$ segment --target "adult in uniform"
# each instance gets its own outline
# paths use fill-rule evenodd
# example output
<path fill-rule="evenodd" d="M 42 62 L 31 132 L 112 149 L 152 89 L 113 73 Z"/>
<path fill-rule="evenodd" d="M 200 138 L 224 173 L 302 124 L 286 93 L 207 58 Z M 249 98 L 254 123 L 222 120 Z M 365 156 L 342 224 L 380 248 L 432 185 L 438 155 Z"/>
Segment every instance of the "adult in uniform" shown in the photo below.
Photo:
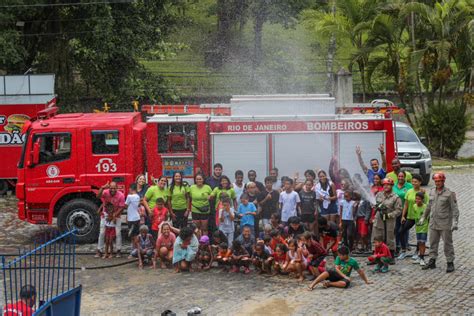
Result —
<path fill-rule="evenodd" d="M 384 240 L 392 253 L 392 257 L 394 255 L 396 247 L 394 231 L 397 217 L 401 215 L 402 209 L 402 202 L 398 195 L 393 192 L 392 190 L 394 183 L 391 178 L 385 178 L 382 182 L 383 186 L 383 190 L 376 195 L 376 203 L 378 210 L 375 216 L 373 226 L 372 239 L 377 238 Z M 384 216 L 385 218 L 385 225 L 384 222 Z"/>
<path fill-rule="evenodd" d="M 438 256 L 438 249 L 440 238 L 444 241 L 444 251 L 447 263 L 446 273 L 454 272 L 454 266 L 453 262 L 455 257 L 452 236 L 452 232 L 458 229 L 459 210 L 458 209 L 455 193 L 444 186 L 446 177 L 443 173 L 437 173 L 432 176 L 435 183 L 435 188 L 432 188 L 429 195 L 429 202 L 426 210 L 418 223 L 422 225 L 429 215 L 429 231 L 430 253 L 430 259 L 427 265 L 423 267 L 423 270 L 432 269 L 436 268 L 436 260 Z"/>

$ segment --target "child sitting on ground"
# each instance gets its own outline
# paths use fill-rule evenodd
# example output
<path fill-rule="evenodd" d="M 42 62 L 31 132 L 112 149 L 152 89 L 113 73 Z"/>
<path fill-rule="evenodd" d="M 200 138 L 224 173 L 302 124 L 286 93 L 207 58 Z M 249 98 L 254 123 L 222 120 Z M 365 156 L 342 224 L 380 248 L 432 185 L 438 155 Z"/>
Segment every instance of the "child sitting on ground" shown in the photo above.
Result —
<path fill-rule="evenodd" d="M 270 218 L 270 225 L 272 226 L 272 230 L 278 230 L 281 234 L 284 230 L 284 225 L 281 223 L 279 214 L 275 213 L 273 213 Z"/>
<path fill-rule="evenodd" d="M 306 268 L 306 259 L 302 253 L 302 249 L 298 245 L 298 241 L 295 239 L 291 239 L 288 244 L 288 250 L 285 263 L 283 267 L 283 271 L 290 273 L 294 273 L 296 278 L 301 282 L 304 280 L 303 272 Z"/>
<path fill-rule="evenodd" d="M 327 252 L 332 251 L 334 257 L 336 258 L 338 249 L 338 225 L 324 217 L 320 217 L 318 220 L 319 228 L 320 241 L 323 246 Z"/>
<path fill-rule="evenodd" d="M 268 252 L 266 251 L 262 241 L 255 246 L 255 250 L 252 256 L 252 262 L 254 266 L 258 272 L 258 274 L 269 273 L 271 272 L 271 264 L 272 258 Z"/>
<path fill-rule="evenodd" d="M 248 226 L 244 226 L 241 235 L 237 237 L 237 239 L 246 250 L 247 251 L 249 255 L 253 253 L 253 248 L 255 245 L 255 238 L 252 234 L 252 229 Z"/>
<path fill-rule="evenodd" d="M 365 282 L 366 284 L 370 284 L 374 282 L 369 281 L 363 270 L 360 267 L 357 261 L 353 258 L 349 256 L 349 250 L 347 246 L 341 246 L 338 251 L 338 255 L 334 263 L 335 265 L 335 269 L 330 269 L 322 273 L 308 286 L 308 290 L 313 290 L 318 283 L 323 282 L 323 286 L 326 288 L 330 287 L 345 288 L 349 288 L 351 281 L 350 277 L 352 270 L 356 270 L 360 276 Z"/>
<path fill-rule="evenodd" d="M 131 253 L 131 257 L 138 257 L 139 261 L 139 268 L 142 269 L 144 264 L 148 262 L 152 258 L 155 242 L 153 236 L 149 232 L 147 225 L 141 225 L 139 230 L 140 232 L 137 242 L 136 247 Z"/>
<path fill-rule="evenodd" d="M 227 272 L 229 264 L 230 264 L 232 253 L 231 249 L 229 249 L 228 244 L 225 242 L 220 243 L 220 244 L 218 248 L 218 252 L 216 258 L 217 263 L 218 261 L 218 266 L 222 268 L 223 272 Z"/>
<path fill-rule="evenodd" d="M 104 206 L 106 214 L 105 221 L 105 253 L 103 257 L 105 259 L 112 258 L 113 250 L 113 246 L 116 236 L 116 220 L 114 212 L 114 207 L 112 203 L 108 203 Z"/>
<path fill-rule="evenodd" d="M 308 265 L 308 269 L 311 273 L 313 275 L 313 279 L 325 270 L 326 261 L 325 258 L 327 256 L 327 252 L 323 246 L 319 242 L 315 240 L 310 232 L 306 232 L 299 236 L 299 240 L 303 242 L 304 246 L 303 250 L 303 254 L 307 259 Z"/>
<path fill-rule="evenodd" d="M 272 226 L 270 224 L 266 224 L 264 227 L 264 231 L 259 234 L 258 238 L 259 240 L 263 240 L 265 237 L 266 236 L 270 236 L 270 234 L 272 230 Z"/>
<path fill-rule="evenodd" d="M 232 272 L 236 273 L 240 272 L 240 268 L 244 266 L 244 273 L 246 274 L 250 273 L 249 265 L 250 265 L 250 258 L 248 251 L 243 247 L 241 242 L 237 239 L 235 241 L 234 239 L 232 246 L 232 250 L 231 263 L 233 267 L 231 271 Z"/>
<path fill-rule="evenodd" d="M 373 241 L 374 241 L 374 251 L 373 255 L 369 256 L 368 259 L 370 263 L 375 263 L 376 265 L 374 272 L 380 272 L 384 273 L 388 272 L 389 266 L 392 256 L 390 251 L 388 247 L 381 238 L 375 237 Z"/>
<path fill-rule="evenodd" d="M 209 270 L 211 267 L 213 260 L 213 256 L 212 249 L 211 249 L 209 237 L 206 235 L 204 235 L 200 237 L 197 258 L 198 263 L 200 266 L 199 268 L 203 270 Z"/>
<path fill-rule="evenodd" d="M 153 268 L 156 268 L 156 261 L 159 256 L 160 260 L 160 268 L 162 269 L 166 268 L 166 264 L 172 262 L 173 254 L 173 247 L 176 240 L 176 236 L 171 230 L 171 225 L 166 222 L 161 225 L 160 229 L 160 233 L 156 242 L 155 253 L 153 260 Z"/>
<path fill-rule="evenodd" d="M 273 271 L 272 276 L 275 276 L 276 274 L 284 272 L 284 266 L 287 260 L 287 248 L 286 244 L 277 244 L 275 248 L 273 255 L 272 253 L 273 261 L 273 267 L 272 265 Z"/>
<path fill-rule="evenodd" d="M 300 218 L 297 216 L 293 216 L 288 219 L 288 225 L 285 229 L 285 236 L 287 240 L 296 239 L 298 235 L 299 235 L 305 232 L 305 230 L 304 226 L 301 222 Z"/>

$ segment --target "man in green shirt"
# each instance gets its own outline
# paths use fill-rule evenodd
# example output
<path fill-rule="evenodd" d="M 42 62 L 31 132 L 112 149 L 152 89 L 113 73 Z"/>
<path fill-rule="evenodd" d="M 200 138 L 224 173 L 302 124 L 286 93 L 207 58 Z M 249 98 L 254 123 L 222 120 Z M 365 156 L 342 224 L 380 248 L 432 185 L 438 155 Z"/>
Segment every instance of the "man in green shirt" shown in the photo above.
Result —
<path fill-rule="evenodd" d="M 401 164 L 399 159 L 396 158 L 392 160 L 392 167 L 393 171 L 389 172 L 386 176 L 386 177 L 390 178 L 396 183 L 398 179 L 398 174 L 401 170 Z M 412 175 L 410 172 L 406 171 L 405 172 L 405 181 L 411 183 L 412 181 Z"/>

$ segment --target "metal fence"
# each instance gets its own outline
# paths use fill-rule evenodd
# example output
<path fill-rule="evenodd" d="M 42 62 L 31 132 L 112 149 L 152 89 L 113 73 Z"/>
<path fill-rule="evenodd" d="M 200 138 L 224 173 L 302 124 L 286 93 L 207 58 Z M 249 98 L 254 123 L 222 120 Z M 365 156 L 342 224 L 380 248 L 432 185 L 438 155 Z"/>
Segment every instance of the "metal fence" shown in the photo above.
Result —
<path fill-rule="evenodd" d="M 17 258 L 8 262 L 5 257 L 1 257 L 2 267 L 4 302 L 4 307 L 8 304 L 13 304 L 21 300 L 20 293 L 23 286 L 28 285 L 34 286 L 36 290 L 36 300 L 32 308 L 37 311 L 44 310 L 47 305 L 50 309 L 52 304 L 60 298 L 64 298 L 65 294 L 70 293 L 79 294 L 79 306 L 80 304 L 80 287 L 76 287 L 75 267 L 76 251 L 76 240 L 74 231 L 70 231 L 61 235 L 51 236 L 49 241 L 41 245 L 36 244 L 28 249 L 19 249 L 19 254 Z M 72 312 L 68 315 L 74 315 L 76 312 Z"/>

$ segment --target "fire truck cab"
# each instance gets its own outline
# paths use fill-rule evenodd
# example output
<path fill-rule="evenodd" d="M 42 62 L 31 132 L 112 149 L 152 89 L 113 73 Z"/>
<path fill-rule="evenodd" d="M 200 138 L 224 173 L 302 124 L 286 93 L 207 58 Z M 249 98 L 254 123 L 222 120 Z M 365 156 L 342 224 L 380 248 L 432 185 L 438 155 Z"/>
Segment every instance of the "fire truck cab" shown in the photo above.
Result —
<path fill-rule="evenodd" d="M 19 200 L 19 218 L 35 224 L 52 224 L 53 217 L 57 217 L 57 224 L 62 231 L 77 227 L 80 241 L 91 242 L 97 238 L 100 222 L 98 212 L 99 201 L 96 197 L 97 190 L 108 181 L 115 181 L 124 192 L 129 183 L 134 182 L 136 176 L 144 170 L 144 149 L 146 124 L 142 122 L 140 113 L 110 113 L 88 114 L 80 113 L 55 115 L 52 110 L 39 113 L 39 119 L 26 126 L 26 142 L 18 168 L 17 196 Z"/>

